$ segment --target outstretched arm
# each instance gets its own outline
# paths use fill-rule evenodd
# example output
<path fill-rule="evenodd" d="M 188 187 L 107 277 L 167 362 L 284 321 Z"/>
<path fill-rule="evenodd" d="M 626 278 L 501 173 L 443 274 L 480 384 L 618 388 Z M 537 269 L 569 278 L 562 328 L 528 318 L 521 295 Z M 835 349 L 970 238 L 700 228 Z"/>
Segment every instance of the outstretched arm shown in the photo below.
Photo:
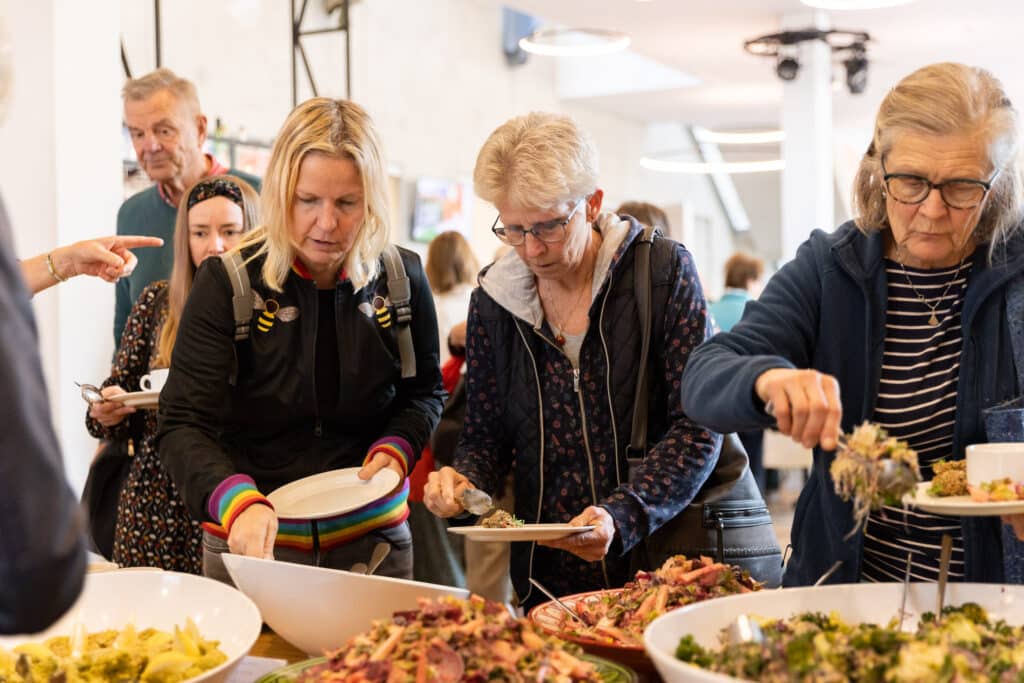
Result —
<path fill-rule="evenodd" d="M 111 236 L 81 241 L 68 245 L 58 247 L 47 253 L 38 255 L 20 262 L 22 275 L 31 294 L 37 293 L 77 275 L 91 275 L 112 282 L 130 274 L 137 264 L 137 259 L 130 249 L 161 246 L 164 242 L 161 238 L 140 236 Z"/>

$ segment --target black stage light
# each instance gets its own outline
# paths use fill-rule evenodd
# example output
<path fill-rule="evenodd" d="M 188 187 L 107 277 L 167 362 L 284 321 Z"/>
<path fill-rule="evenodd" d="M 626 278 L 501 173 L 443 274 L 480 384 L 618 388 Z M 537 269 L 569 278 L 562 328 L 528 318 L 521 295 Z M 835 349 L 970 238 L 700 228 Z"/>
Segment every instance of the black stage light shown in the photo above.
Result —
<path fill-rule="evenodd" d="M 798 60 L 794 57 L 790 56 L 780 56 L 777 62 L 776 68 L 776 72 L 779 78 L 786 81 L 792 81 L 797 77 L 800 67 Z"/>
<path fill-rule="evenodd" d="M 868 62 L 865 51 L 862 48 L 854 51 L 852 55 L 843 61 L 846 72 L 846 81 L 850 94 L 859 94 L 863 93 L 867 85 L 868 67 Z"/>

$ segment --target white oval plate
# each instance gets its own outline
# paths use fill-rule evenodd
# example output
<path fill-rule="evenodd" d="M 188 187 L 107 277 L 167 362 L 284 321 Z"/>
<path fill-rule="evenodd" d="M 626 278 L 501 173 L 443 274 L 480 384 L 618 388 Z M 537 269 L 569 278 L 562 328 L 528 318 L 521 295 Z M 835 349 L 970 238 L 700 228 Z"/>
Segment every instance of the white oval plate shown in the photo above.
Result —
<path fill-rule="evenodd" d="M 317 474 L 287 484 L 270 493 L 267 497 L 279 518 L 302 520 L 320 519 L 335 516 L 358 509 L 386 495 L 399 484 L 400 478 L 397 472 L 388 468 L 382 469 L 366 482 L 357 477 L 360 467 L 351 467 Z"/>
<path fill-rule="evenodd" d="M 941 497 L 931 495 L 927 492 L 932 482 L 921 482 L 914 493 L 906 495 L 903 500 L 904 504 L 935 514 L 970 517 L 994 516 L 1024 513 L 1024 500 L 997 502 L 979 502 L 972 500 L 970 495 Z"/>
<path fill-rule="evenodd" d="M 108 397 L 108 400 L 120 402 L 128 406 L 147 409 L 150 408 L 154 409 L 158 407 L 160 391 L 137 391 Z"/>
<path fill-rule="evenodd" d="M 468 540 L 477 541 L 501 541 L 506 542 L 555 540 L 586 531 L 592 530 L 596 526 L 574 526 L 567 524 L 527 524 L 519 527 L 497 528 L 491 528 L 479 526 L 449 527 L 448 532 L 465 536 Z"/>

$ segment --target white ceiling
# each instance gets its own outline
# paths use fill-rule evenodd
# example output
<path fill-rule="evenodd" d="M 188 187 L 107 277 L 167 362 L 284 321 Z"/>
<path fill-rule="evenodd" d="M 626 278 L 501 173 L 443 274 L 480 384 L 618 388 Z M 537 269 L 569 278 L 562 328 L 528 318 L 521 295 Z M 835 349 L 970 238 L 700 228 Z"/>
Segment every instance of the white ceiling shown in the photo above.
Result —
<path fill-rule="evenodd" d="M 782 89 L 771 58 L 750 55 L 742 49 L 744 40 L 780 30 L 782 15 L 812 11 L 796 0 L 505 0 L 510 6 L 543 19 L 543 24 L 621 30 L 633 37 L 632 51 L 699 78 L 701 85 L 641 95 L 589 98 L 588 104 L 630 119 L 650 121 L 681 121 L 719 129 L 777 127 Z M 844 88 L 834 95 L 834 124 L 840 127 L 870 125 L 875 109 L 889 87 L 917 67 L 936 61 L 959 61 L 988 68 L 1002 79 L 1018 108 L 1024 100 L 1024 70 L 1017 66 L 1024 22 L 1024 0 L 919 0 L 901 7 L 849 12 L 831 12 L 832 28 L 867 31 L 873 37 L 869 47 L 869 88 L 861 95 L 851 95 Z M 555 59 L 531 55 L 530 59 Z"/>

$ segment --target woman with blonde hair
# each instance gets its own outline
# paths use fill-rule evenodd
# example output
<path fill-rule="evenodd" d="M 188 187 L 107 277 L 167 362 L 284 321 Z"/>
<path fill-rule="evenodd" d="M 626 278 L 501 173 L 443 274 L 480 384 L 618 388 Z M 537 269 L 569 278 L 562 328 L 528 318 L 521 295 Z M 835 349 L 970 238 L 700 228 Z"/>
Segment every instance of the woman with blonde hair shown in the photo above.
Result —
<path fill-rule="evenodd" d="M 358 509 L 317 522 L 322 564 L 346 569 L 355 561 L 367 561 L 375 544 L 388 543 L 392 550 L 378 572 L 389 576 L 411 577 L 412 553 L 407 517 L 407 475 L 440 417 L 443 393 L 439 371 L 436 320 L 429 288 L 417 256 L 400 249 L 411 293 L 411 331 L 415 352 L 415 375 L 403 378 L 398 338 L 400 326 L 381 259 L 390 231 L 383 150 L 369 115 L 353 102 L 314 97 L 293 109 L 276 138 L 262 191 L 264 223 L 238 247 L 254 299 L 247 336 L 236 342 L 231 279 L 241 276 L 216 259 L 200 270 L 179 330 L 169 378 L 161 396 L 159 446 L 162 457 L 193 516 L 204 521 L 204 574 L 228 580 L 219 554 L 226 552 L 311 564 L 315 558 L 313 528 L 308 519 L 278 519 L 266 495 L 282 485 L 329 470 L 356 466 L 363 480 L 388 467 L 399 475 L 396 489 Z"/>
<path fill-rule="evenodd" d="M 851 506 L 838 497 L 829 470 L 840 435 L 869 419 L 917 451 L 923 476 L 930 480 L 935 461 L 963 459 L 965 445 L 986 441 L 983 411 L 1021 393 L 1013 351 L 1012 323 L 1006 303 L 1024 265 L 1022 178 L 1017 155 L 1020 137 L 1018 116 L 999 80 L 981 68 L 943 62 L 918 69 L 896 84 L 880 105 L 871 142 L 860 163 L 854 188 L 856 218 L 831 233 L 816 230 L 766 286 L 758 301 L 749 301 L 737 326 L 713 338 L 692 355 L 681 382 L 684 408 L 691 417 L 717 429 L 754 429 L 772 426 L 815 451 L 813 472 L 797 503 L 786 585 L 810 585 L 839 561 L 830 583 L 902 580 L 909 557 L 914 581 L 936 581 L 943 535 L 954 538 L 949 580 L 1000 583 L 1005 576 L 999 518 L 958 518 L 892 508 L 874 512 L 855 536 Z"/>
<path fill-rule="evenodd" d="M 112 559 L 122 566 L 154 566 L 169 570 L 201 573 L 201 529 L 186 509 L 178 491 L 160 461 L 155 445 L 157 422 L 155 411 L 137 409 L 112 398 L 140 388 L 140 379 L 152 370 L 169 367 L 179 325 L 198 267 L 205 260 L 235 246 L 258 221 L 259 196 L 246 181 L 230 176 L 213 176 L 202 179 L 186 190 L 180 202 L 174 235 L 174 262 L 170 281 L 163 280 L 150 284 L 142 293 L 128 318 L 110 376 L 103 383 L 101 391 L 106 401 L 91 404 L 85 421 L 92 436 L 127 444 L 134 456 L 119 496 Z"/>

